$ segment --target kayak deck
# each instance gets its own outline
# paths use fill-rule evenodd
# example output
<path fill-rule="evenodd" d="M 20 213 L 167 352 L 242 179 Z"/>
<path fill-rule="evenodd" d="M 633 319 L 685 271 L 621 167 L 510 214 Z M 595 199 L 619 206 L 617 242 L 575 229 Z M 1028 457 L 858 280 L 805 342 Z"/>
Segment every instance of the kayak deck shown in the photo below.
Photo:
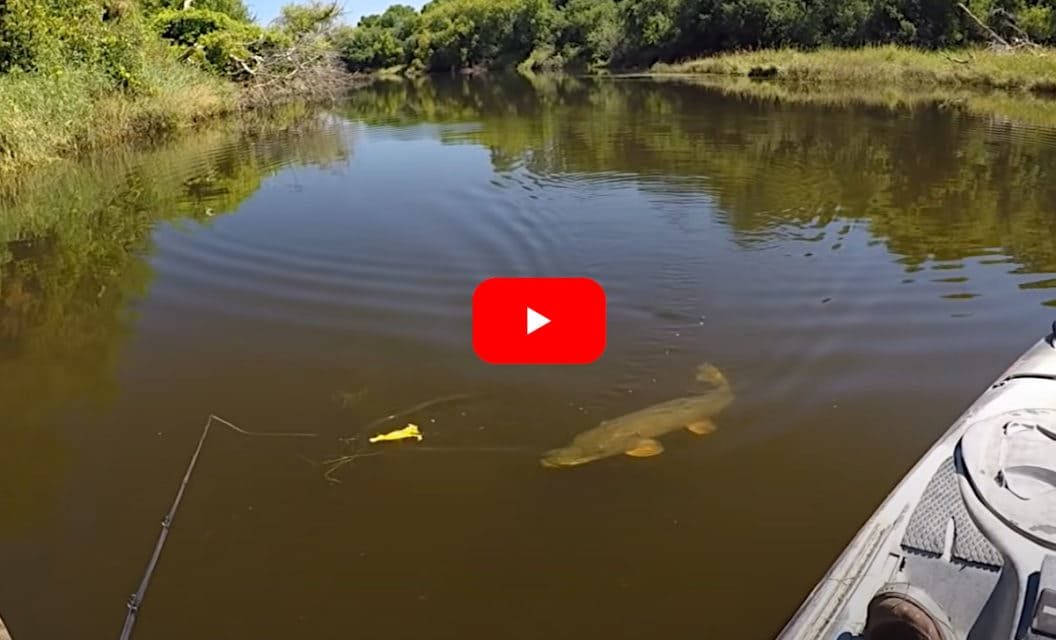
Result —
<path fill-rule="evenodd" d="M 1056 548 L 1044 539 L 1051 527 L 1046 519 L 1056 492 L 1056 353 L 1051 336 L 1032 347 L 989 387 L 929 450 L 876 510 L 781 632 L 779 640 L 852 640 L 864 631 L 870 601 L 881 592 L 903 593 L 924 604 L 929 613 L 936 613 L 947 640 L 1056 638 L 1045 635 L 1044 598 L 1056 597 L 1056 588 L 1049 595 L 1044 587 L 1056 583 Z M 1014 490 L 1008 486 L 1011 477 L 1017 478 Z"/>
<path fill-rule="evenodd" d="M 903 581 L 920 587 L 936 601 L 947 614 L 954 629 L 971 629 L 976 627 L 987 600 L 995 590 L 1004 561 L 1000 553 L 971 520 L 960 494 L 955 464 L 952 456 L 942 463 L 925 490 L 923 498 L 911 516 L 900 546 L 906 553 L 904 558 Z"/>
<path fill-rule="evenodd" d="M 923 497 L 912 514 L 902 541 L 903 549 L 936 558 L 942 556 L 945 550 L 950 522 L 953 526 L 951 554 L 951 561 L 959 564 L 980 566 L 996 571 L 1004 565 L 999 551 L 983 535 L 971 520 L 964 502 L 961 498 L 954 460 L 952 456 L 943 462 L 926 487 Z"/>

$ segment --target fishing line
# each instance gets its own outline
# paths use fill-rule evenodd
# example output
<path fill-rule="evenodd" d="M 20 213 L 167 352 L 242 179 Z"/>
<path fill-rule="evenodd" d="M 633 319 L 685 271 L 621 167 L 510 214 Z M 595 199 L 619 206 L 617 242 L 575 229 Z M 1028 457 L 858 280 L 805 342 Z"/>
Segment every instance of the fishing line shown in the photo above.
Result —
<path fill-rule="evenodd" d="M 527 455 L 539 455 L 542 450 L 534 448 L 522 447 L 487 446 L 425 446 L 409 445 L 398 450 L 402 452 L 425 452 L 436 453 L 440 452 L 453 453 L 509 453 Z M 386 451 L 371 451 L 369 452 L 358 452 L 323 461 L 322 464 L 329 465 L 322 476 L 328 481 L 335 484 L 342 482 L 336 477 L 335 473 L 342 468 L 361 458 L 382 455 Z M 395 454 L 397 450 L 391 449 L 388 453 Z"/>
<path fill-rule="evenodd" d="M 437 405 L 475 398 L 480 395 L 480 393 L 460 393 L 442 396 L 416 404 L 410 407 L 375 420 L 362 427 L 356 435 L 339 440 L 353 447 L 353 453 L 322 462 L 328 466 L 323 475 L 326 480 L 332 483 L 341 483 L 335 474 L 338 470 L 361 458 L 380 455 L 382 451 L 363 452 L 355 450 L 356 444 L 372 431 L 391 421 Z M 539 452 L 521 447 L 482 446 L 458 447 L 416 446 L 405 450 L 411 451 L 456 452 L 508 453 L 535 454 Z"/>
<path fill-rule="evenodd" d="M 543 449 L 528 447 L 494 446 L 420 446 L 412 445 L 403 449 L 408 452 L 417 451 L 429 452 L 476 453 L 508 453 L 534 455 L 541 453 Z"/>
<path fill-rule="evenodd" d="M 297 437 L 302 438 L 317 437 L 312 433 L 299 433 L 253 432 L 245 430 L 222 418 L 211 414 L 208 418 L 170 509 L 162 521 L 162 527 L 152 555 L 138 589 L 130 598 L 127 604 L 127 613 L 119 640 L 129 640 L 140 608 L 176 514 L 209 432 L 210 428 L 215 421 L 242 435 L 265 437 Z"/>
<path fill-rule="evenodd" d="M 161 529 L 151 557 L 137 591 L 130 596 L 127 605 L 127 613 L 119 640 L 129 640 L 151 579 L 155 570 L 176 514 L 199 458 L 212 425 L 216 422 L 241 435 L 258 437 L 312 438 L 318 435 L 314 433 L 290 432 L 255 432 L 242 429 L 233 423 L 211 413 L 207 419 L 196 447 L 187 467 L 171 506 L 161 523 Z M 383 417 L 364 426 L 356 436 L 344 439 L 345 443 L 353 443 L 371 430 L 389 421 L 439 404 L 472 398 L 480 394 L 470 393 L 461 393 L 436 398 Z M 482 446 L 478 447 L 426 447 L 413 447 L 409 450 L 437 452 L 480 452 L 529 454 L 538 452 L 521 447 Z M 330 465 L 323 477 L 333 482 L 340 482 L 332 475 L 340 468 L 360 458 L 381 455 L 382 451 L 354 453 L 323 462 Z"/>
<path fill-rule="evenodd" d="M 357 435 L 342 439 L 343 442 L 350 443 L 359 439 L 374 429 L 387 422 L 436 405 L 454 401 L 470 399 L 478 396 L 478 393 L 458 393 L 439 397 L 423 402 L 397 412 L 378 419 L 364 426 Z"/>

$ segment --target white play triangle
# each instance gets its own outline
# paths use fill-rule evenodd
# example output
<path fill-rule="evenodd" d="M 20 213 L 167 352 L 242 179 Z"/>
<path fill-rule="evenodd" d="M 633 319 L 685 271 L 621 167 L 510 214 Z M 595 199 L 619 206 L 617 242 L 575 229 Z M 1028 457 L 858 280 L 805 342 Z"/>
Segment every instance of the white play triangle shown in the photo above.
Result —
<path fill-rule="evenodd" d="M 527 306 L 526 319 L 526 334 L 530 335 L 539 329 L 545 326 L 552 321 L 550 319 Z"/>

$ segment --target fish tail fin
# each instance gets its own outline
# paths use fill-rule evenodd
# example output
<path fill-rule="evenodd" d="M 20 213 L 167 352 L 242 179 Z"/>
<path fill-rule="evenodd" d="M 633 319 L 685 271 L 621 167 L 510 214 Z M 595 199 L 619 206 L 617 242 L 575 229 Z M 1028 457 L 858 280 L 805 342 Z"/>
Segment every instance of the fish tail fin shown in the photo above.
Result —
<path fill-rule="evenodd" d="M 697 368 L 696 379 L 699 382 L 705 382 L 713 385 L 717 387 L 729 387 L 729 382 L 725 375 L 715 366 L 710 363 L 703 363 Z"/>

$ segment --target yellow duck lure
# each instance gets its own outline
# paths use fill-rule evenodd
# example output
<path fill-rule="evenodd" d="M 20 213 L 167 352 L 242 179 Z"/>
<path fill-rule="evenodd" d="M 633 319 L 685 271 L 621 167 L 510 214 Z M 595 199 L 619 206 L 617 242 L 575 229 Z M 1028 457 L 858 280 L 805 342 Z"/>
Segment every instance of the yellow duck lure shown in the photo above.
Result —
<path fill-rule="evenodd" d="M 403 428 L 374 436 L 369 439 L 370 443 L 407 440 L 412 439 L 418 441 L 422 441 L 423 437 L 418 426 L 412 423 Z"/>

